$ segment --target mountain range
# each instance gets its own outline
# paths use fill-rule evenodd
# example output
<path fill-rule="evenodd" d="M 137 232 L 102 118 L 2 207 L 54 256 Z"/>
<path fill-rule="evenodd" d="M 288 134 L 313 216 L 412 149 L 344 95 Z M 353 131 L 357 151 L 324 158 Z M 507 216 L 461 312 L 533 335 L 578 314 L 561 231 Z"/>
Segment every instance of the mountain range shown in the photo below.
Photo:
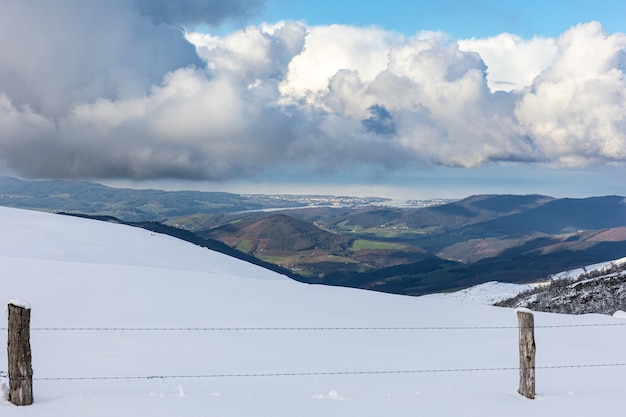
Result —
<path fill-rule="evenodd" d="M 608 196 L 577 199 L 552 197 L 543 195 L 478 195 L 455 201 L 445 201 L 420 207 L 394 207 L 390 201 L 374 198 L 364 199 L 326 196 L 314 199 L 291 196 L 240 195 L 224 193 L 180 192 L 120 189 L 84 182 L 35 182 L 6 178 L 0 178 L 0 204 L 86 216 L 139 226 L 175 236 L 275 270 L 303 282 L 362 288 L 386 292 L 413 295 L 455 290 L 490 281 L 523 283 L 535 281 L 564 270 L 623 257 L 626 253 L 626 205 L 622 196 Z"/>
<path fill-rule="evenodd" d="M 483 195 L 435 206 L 413 209 L 371 206 L 353 209 L 315 208 L 266 213 L 249 213 L 223 217 L 215 224 L 194 229 L 194 233 L 204 238 L 222 241 L 231 247 L 289 269 L 307 282 L 341 285 L 412 295 L 462 288 L 488 281 L 515 282 L 530 282 L 566 269 L 622 257 L 626 252 L 626 207 L 622 197 L 612 196 L 581 199 L 559 199 L 538 195 Z M 185 225 L 184 218 L 165 221 L 171 225 Z"/>

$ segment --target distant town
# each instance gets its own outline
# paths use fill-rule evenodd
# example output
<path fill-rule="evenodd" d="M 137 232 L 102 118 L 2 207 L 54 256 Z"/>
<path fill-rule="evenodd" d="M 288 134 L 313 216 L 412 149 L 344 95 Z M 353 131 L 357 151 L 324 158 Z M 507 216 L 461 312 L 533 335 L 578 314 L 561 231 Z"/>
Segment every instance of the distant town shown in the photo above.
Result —
<path fill-rule="evenodd" d="M 396 207 L 417 208 L 434 206 L 448 203 L 455 200 L 449 199 L 401 200 L 376 197 L 331 196 L 329 195 L 293 195 L 281 194 L 273 195 L 251 194 L 242 194 L 241 196 L 247 199 L 258 203 L 264 206 L 271 207 L 275 206 L 272 202 L 280 201 L 293 203 L 292 208 L 311 207 L 335 207 L 356 208 L 374 205 L 386 207 Z"/>

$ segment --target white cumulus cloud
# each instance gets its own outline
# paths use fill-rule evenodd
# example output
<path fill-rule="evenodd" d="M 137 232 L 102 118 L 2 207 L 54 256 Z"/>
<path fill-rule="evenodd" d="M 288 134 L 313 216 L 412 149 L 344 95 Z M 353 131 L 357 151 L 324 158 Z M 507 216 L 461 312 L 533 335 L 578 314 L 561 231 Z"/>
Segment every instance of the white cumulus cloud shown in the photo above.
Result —
<path fill-rule="evenodd" d="M 263 171 L 292 169 L 327 174 L 353 169 L 389 170 L 426 165 L 473 167 L 493 161 L 537 162 L 569 166 L 626 161 L 625 60 L 626 34 L 606 34 L 598 22 L 577 25 L 555 39 L 534 38 L 527 40 L 506 33 L 489 39 L 451 40 L 443 34 L 423 32 L 412 38 L 378 28 L 360 28 L 338 25 L 308 27 L 295 21 L 247 27 L 223 36 L 185 32 L 176 25 L 244 17 L 260 6 L 260 1 L 244 0 L 230 2 L 199 0 L 177 3 L 118 0 L 68 1 L 53 4 L 42 0 L 23 2 L 0 0 L 0 49 L 4 59 L 0 71 L 0 171 L 30 177 L 127 179 L 223 179 L 254 176 Z M 211 19 L 201 16 L 214 9 Z"/>
<path fill-rule="evenodd" d="M 479 39 L 475 38 L 458 41 L 461 50 L 477 52 L 487 65 L 487 78 L 489 86 L 492 91 L 503 91 L 520 90 L 531 85 L 537 76 L 554 62 L 558 49 L 555 39 L 537 37 L 527 40 L 512 34 L 504 33 L 494 37 Z"/>
<path fill-rule="evenodd" d="M 559 51 L 553 64 L 536 79 L 530 91 L 522 96 L 516 106 L 516 115 L 525 134 L 533 139 L 544 158 L 560 165 L 576 166 L 593 163 L 623 161 L 626 156 L 626 81 L 625 77 L 626 63 L 626 34 L 606 34 L 598 22 L 575 26 L 562 34 L 557 41 Z"/>

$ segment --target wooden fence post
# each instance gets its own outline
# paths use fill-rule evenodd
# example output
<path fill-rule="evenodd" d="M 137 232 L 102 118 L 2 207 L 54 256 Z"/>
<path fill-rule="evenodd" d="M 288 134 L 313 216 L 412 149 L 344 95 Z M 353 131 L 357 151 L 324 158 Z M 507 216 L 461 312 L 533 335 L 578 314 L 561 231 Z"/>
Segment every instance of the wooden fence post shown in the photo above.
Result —
<path fill-rule="evenodd" d="M 18 300 L 11 300 L 8 305 L 8 363 L 9 385 L 9 401 L 15 405 L 22 406 L 33 404 L 32 379 L 33 374 L 30 343 L 30 305 L 26 302 Z"/>
<path fill-rule="evenodd" d="M 516 310 L 517 312 L 519 333 L 519 343 L 520 365 L 519 364 L 520 376 L 519 387 L 518 392 L 525 397 L 533 400 L 535 396 L 535 356 L 536 348 L 534 334 L 534 316 L 531 310 L 521 308 Z"/>

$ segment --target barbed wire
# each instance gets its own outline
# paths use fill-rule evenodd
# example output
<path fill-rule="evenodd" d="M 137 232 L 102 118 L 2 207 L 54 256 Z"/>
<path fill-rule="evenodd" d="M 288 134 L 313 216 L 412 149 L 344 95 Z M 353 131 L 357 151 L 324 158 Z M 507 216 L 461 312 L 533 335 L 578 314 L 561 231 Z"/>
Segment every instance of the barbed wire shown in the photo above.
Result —
<path fill-rule="evenodd" d="M 184 375 L 157 375 L 135 376 L 80 376 L 50 377 L 33 377 L 33 380 L 42 381 L 70 381 L 103 380 L 140 380 L 163 379 L 204 379 L 227 378 L 260 378 L 283 377 L 316 376 L 392 375 L 397 374 L 453 373 L 491 372 L 514 371 L 518 371 L 520 367 L 492 367 L 490 368 L 467 368 L 443 369 L 399 370 L 377 370 L 355 371 L 290 372 L 244 373 L 231 373 Z M 590 368 L 624 367 L 626 363 L 608 363 L 606 364 L 593 364 L 559 365 L 536 366 L 535 370 L 575 369 Z M 0 378 L 9 378 L 6 372 L 0 371 Z"/>
<path fill-rule="evenodd" d="M 204 331 L 208 332 L 215 331 L 315 331 L 445 331 L 478 330 L 492 330 L 519 329 L 519 326 L 431 326 L 411 326 L 389 327 L 380 326 L 378 327 L 34 327 L 29 330 L 34 331 L 136 331 L 140 332 L 177 331 L 183 332 L 188 331 Z M 537 325 L 533 327 L 536 329 L 567 328 L 602 327 L 611 327 L 626 326 L 626 322 L 622 323 L 571 324 L 551 325 Z M 5 331 L 9 329 L 5 327 L 0 327 L 0 330 Z"/>

